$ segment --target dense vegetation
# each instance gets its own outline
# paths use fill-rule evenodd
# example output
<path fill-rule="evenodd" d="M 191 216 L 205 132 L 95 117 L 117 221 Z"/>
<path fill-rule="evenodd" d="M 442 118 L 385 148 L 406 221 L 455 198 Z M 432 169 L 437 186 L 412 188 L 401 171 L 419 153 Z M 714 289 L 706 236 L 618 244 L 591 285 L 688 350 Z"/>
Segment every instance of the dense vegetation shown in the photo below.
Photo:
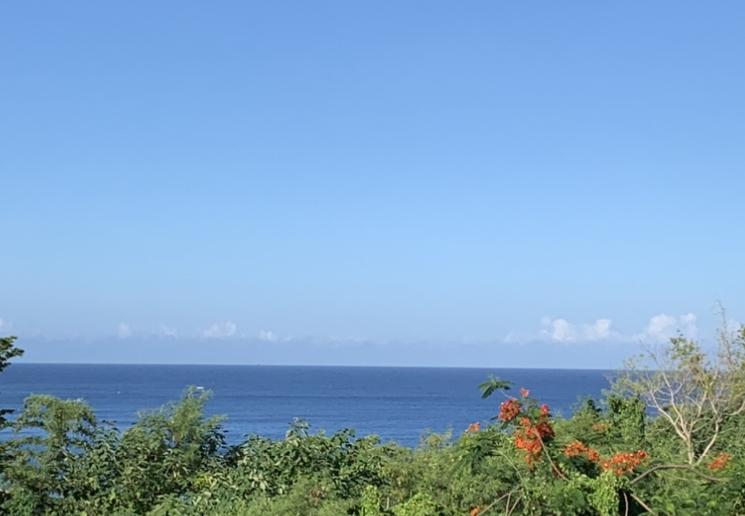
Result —
<path fill-rule="evenodd" d="M 601 402 L 586 399 L 569 419 L 557 418 L 524 388 L 511 397 L 508 382 L 492 377 L 481 386 L 484 397 L 503 396 L 492 425 L 473 424 L 460 435 L 429 435 L 416 450 L 379 442 L 375 437 L 356 438 L 351 430 L 328 435 L 311 434 L 306 423 L 297 420 L 279 442 L 254 435 L 238 446 L 226 446 L 219 418 L 206 418 L 202 412 L 209 394 L 189 388 L 179 402 L 142 416 L 137 424 L 122 432 L 96 420 L 94 412 L 83 402 L 33 394 L 16 417 L 0 419 L 7 435 L 1 446 L 0 503 L 5 513 L 23 515 L 52 514 L 114 515 L 118 514 L 335 515 L 352 514 L 370 516 L 525 514 L 605 515 L 626 514 L 745 514 L 745 331 L 720 333 L 720 354 L 708 357 L 695 342 L 679 337 L 646 361 L 630 365 Z M 19 353 L 12 338 L 0 339 L 0 371 Z"/>

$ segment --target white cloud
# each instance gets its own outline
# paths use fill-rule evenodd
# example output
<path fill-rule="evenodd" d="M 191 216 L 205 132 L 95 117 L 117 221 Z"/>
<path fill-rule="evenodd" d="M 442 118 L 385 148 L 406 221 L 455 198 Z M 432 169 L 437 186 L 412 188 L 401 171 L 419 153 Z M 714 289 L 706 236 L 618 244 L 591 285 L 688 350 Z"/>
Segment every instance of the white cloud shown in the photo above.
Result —
<path fill-rule="evenodd" d="M 237 331 L 237 326 L 234 322 L 230 321 L 216 322 L 202 332 L 203 336 L 207 338 L 225 338 L 230 337 L 235 335 Z"/>
<path fill-rule="evenodd" d="M 278 340 L 278 336 L 273 332 L 270 330 L 260 330 L 257 336 L 260 341 L 271 342 L 275 342 Z"/>
<path fill-rule="evenodd" d="M 562 343 L 611 341 L 622 342 L 638 341 L 659 343 L 668 341 L 672 337 L 681 334 L 689 338 L 694 338 L 698 337 L 697 319 L 696 315 L 692 313 L 675 316 L 662 313 L 651 317 L 643 330 L 633 333 L 623 333 L 615 330 L 610 319 L 604 318 L 598 319 L 591 323 L 574 323 L 562 318 L 552 318 L 544 317 L 541 321 L 540 339 Z"/>
<path fill-rule="evenodd" d="M 542 327 L 541 336 L 550 340 L 562 343 L 580 341 L 602 341 L 618 335 L 611 330 L 612 322 L 610 319 L 598 319 L 592 323 L 588 324 L 574 324 L 562 318 L 552 319 L 545 316 L 541 322 Z"/>
<path fill-rule="evenodd" d="M 159 332 L 161 336 L 171 338 L 175 338 L 179 335 L 178 334 L 176 329 L 163 324 L 163 325 L 160 326 Z"/>
<path fill-rule="evenodd" d="M 563 342 L 573 341 L 576 340 L 576 331 L 573 325 L 566 320 L 561 318 L 556 319 L 544 318 L 542 322 L 543 329 L 541 331 L 542 334 L 552 340 Z"/>
<path fill-rule="evenodd" d="M 660 342 L 667 342 L 670 338 L 681 334 L 689 338 L 696 338 L 698 334 L 697 321 L 696 315 L 692 313 L 681 315 L 677 317 L 662 313 L 654 316 L 650 319 L 644 331 L 637 337 L 643 341 Z"/>
<path fill-rule="evenodd" d="M 612 335 L 611 329 L 612 321 L 609 319 L 597 319 L 593 325 L 588 326 L 585 328 L 586 334 L 590 340 L 602 340 L 610 338 Z"/>
<path fill-rule="evenodd" d="M 132 335 L 132 331 L 130 326 L 128 324 L 124 323 L 120 323 L 117 327 L 117 336 L 122 339 L 130 337 Z"/>
<path fill-rule="evenodd" d="M 257 333 L 256 337 L 259 341 L 266 342 L 270 342 L 285 343 L 290 342 L 294 340 L 291 335 L 282 335 L 275 332 L 271 330 L 261 330 Z M 329 339 L 323 339 L 325 343 Z"/>

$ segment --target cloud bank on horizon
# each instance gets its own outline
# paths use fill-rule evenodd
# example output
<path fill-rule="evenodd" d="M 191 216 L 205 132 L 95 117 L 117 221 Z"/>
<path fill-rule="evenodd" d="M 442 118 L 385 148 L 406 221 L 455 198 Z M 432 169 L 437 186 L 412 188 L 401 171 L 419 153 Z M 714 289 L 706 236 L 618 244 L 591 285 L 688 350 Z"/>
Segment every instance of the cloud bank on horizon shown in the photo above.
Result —
<path fill-rule="evenodd" d="M 713 343 L 713 339 L 707 340 L 708 329 L 702 333 L 697 315 L 689 312 L 678 315 L 660 313 L 651 317 L 638 329 L 626 331 L 616 327 L 611 318 L 601 318 L 587 322 L 574 322 L 562 317 L 543 317 L 534 331 L 512 332 L 503 338 L 452 340 L 381 340 L 354 337 L 292 336 L 266 328 L 255 331 L 246 330 L 234 320 L 223 319 L 192 330 L 162 324 L 150 327 L 129 322 L 118 323 L 105 334 L 97 336 L 56 336 L 24 331 L 3 318 L 0 330 L 6 333 L 11 327 L 21 335 L 21 346 L 27 350 L 25 362 L 234 364 L 413 366 L 578 368 L 613 369 L 623 364 L 624 360 L 642 351 L 645 345 L 659 344 L 676 335 L 702 339 L 705 347 Z M 735 320 L 727 320 L 730 330 L 740 326 Z"/>
<path fill-rule="evenodd" d="M 600 318 L 588 323 L 576 323 L 560 317 L 555 318 L 543 317 L 540 322 L 540 329 L 536 332 L 510 331 L 501 341 L 506 343 L 554 342 L 562 344 L 608 342 L 639 342 L 658 343 L 667 341 L 671 338 L 680 335 L 693 339 L 699 336 L 696 313 L 688 313 L 677 316 L 661 313 L 651 317 L 643 329 L 636 332 L 623 332 L 615 328 L 612 319 Z M 237 323 L 231 320 L 216 321 L 196 332 L 184 332 L 170 325 L 162 324 L 154 331 L 149 331 L 145 328 L 139 328 L 127 322 L 119 322 L 112 333 L 119 339 L 148 338 L 162 338 L 192 340 L 197 339 L 235 339 L 252 340 L 269 343 L 313 340 L 319 342 L 371 342 L 375 339 L 345 338 L 317 336 L 298 339 L 267 329 L 261 329 L 254 333 L 241 332 Z M 9 331 L 15 327 L 6 319 L 0 317 L 0 331 Z M 54 339 L 55 335 L 45 335 L 37 329 L 29 333 L 34 335 Z M 738 322 L 731 320 L 729 326 L 739 326 Z M 110 335 L 103 334 L 97 338 L 105 338 Z M 490 342 L 496 339 L 482 339 Z"/>
<path fill-rule="evenodd" d="M 237 331 L 237 325 L 231 321 L 226 321 L 222 322 L 217 322 L 202 331 L 202 336 L 206 338 L 226 338 L 235 336 Z"/>
<path fill-rule="evenodd" d="M 651 317 L 646 325 L 641 331 L 628 333 L 616 330 L 611 319 L 601 318 L 589 323 L 573 323 L 563 318 L 543 317 L 540 322 L 542 328 L 536 333 L 528 333 L 510 332 L 502 341 L 510 343 L 521 342 L 526 343 L 538 341 L 561 343 L 589 343 L 606 341 L 623 342 L 638 342 L 659 343 L 667 341 L 671 338 L 680 335 L 693 339 L 698 338 L 697 316 L 693 313 L 688 313 L 677 316 L 661 313 Z M 230 338 L 255 340 L 267 343 L 296 340 L 289 336 L 281 336 L 272 330 L 262 329 L 252 334 L 242 333 L 235 322 L 228 320 L 213 323 L 199 332 L 199 337 L 207 339 L 225 339 Z M 121 323 L 117 326 L 116 335 L 121 338 L 127 338 L 135 336 L 129 324 Z M 160 335 L 174 338 L 179 335 L 178 330 L 162 324 Z M 365 340 L 370 339 L 343 339 L 319 336 L 315 336 L 300 340 L 328 341 Z M 142 335 L 153 335 L 153 333 L 143 333 Z"/>
<path fill-rule="evenodd" d="M 650 318 L 648 324 L 641 332 L 633 333 L 625 333 L 615 330 L 611 319 L 598 319 L 591 323 L 572 323 L 562 318 L 551 319 L 547 317 L 542 319 L 539 337 L 546 340 L 561 343 L 611 341 L 625 342 L 632 341 L 654 343 L 659 343 L 667 341 L 671 338 L 680 335 L 693 339 L 698 338 L 697 316 L 692 313 L 675 316 L 662 313 Z"/>

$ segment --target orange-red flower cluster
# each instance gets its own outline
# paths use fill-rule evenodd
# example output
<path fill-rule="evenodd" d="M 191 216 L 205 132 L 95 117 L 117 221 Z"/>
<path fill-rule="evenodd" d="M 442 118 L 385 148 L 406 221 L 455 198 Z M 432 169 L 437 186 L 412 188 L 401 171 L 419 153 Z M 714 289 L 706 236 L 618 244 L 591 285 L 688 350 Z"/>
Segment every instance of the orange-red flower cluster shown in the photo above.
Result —
<path fill-rule="evenodd" d="M 532 466 L 539 458 L 545 442 L 554 437 L 554 430 L 549 421 L 547 420 L 548 416 L 543 413 L 537 423 L 526 417 L 522 417 L 519 422 L 520 426 L 515 432 L 514 436 L 516 448 L 523 450 L 525 453 L 525 461 Z"/>
<path fill-rule="evenodd" d="M 481 427 L 481 426 L 480 422 L 474 422 L 469 425 L 466 430 L 466 433 L 476 433 L 480 431 Z"/>
<path fill-rule="evenodd" d="M 481 515 L 481 507 L 477 506 L 475 507 L 473 507 L 469 513 L 469 516 L 478 516 L 480 513 Z"/>
<path fill-rule="evenodd" d="M 582 456 L 593 462 L 599 462 L 600 458 L 600 455 L 598 451 L 589 447 L 580 441 L 576 440 L 565 447 L 564 451 L 564 455 L 569 458 L 574 457 Z"/>
<path fill-rule="evenodd" d="M 632 471 L 647 459 L 648 455 L 646 451 L 640 450 L 635 452 L 623 452 L 615 454 L 609 459 L 603 461 L 601 465 L 604 470 L 610 470 L 619 477 Z"/>
<path fill-rule="evenodd" d="M 712 471 L 719 471 L 725 468 L 728 464 L 731 458 L 731 455 L 723 452 L 719 454 L 709 463 L 708 468 Z"/>
<path fill-rule="evenodd" d="M 515 448 L 523 451 L 526 462 L 531 466 L 539 459 L 545 443 L 554 437 L 554 430 L 550 422 L 550 409 L 548 405 L 544 404 L 539 407 L 536 414 L 535 405 L 528 398 L 531 392 L 525 388 L 520 388 L 520 394 L 524 401 L 513 398 L 507 400 L 500 404 L 498 418 L 505 423 L 518 422 L 513 434 Z M 526 409 L 522 403 L 526 403 Z"/>
<path fill-rule="evenodd" d="M 499 411 L 499 419 L 505 422 L 512 421 L 519 414 L 521 409 L 521 405 L 519 401 L 515 399 L 511 399 L 501 403 Z"/>
<path fill-rule="evenodd" d="M 555 434 L 552 425 L 547 421 L 543 421 L 535 425 L 536 432 L 544 441 L 553 438 Z"/>

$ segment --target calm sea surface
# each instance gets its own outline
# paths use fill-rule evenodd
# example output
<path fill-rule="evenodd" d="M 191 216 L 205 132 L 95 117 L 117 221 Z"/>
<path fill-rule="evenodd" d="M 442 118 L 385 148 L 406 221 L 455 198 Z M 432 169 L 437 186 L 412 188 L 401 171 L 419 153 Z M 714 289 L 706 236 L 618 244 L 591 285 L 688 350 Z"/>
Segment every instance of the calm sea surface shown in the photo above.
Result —
<path fill-rule="evenodd" d="M 426 431 L 442 432 L 451 429 L 459 433 L 474 421 L 486 422 L 497 413 L 500 394 L 488 400 L 481 400 L 478 385 L 490 374 L 512 381 L 515 392 L 521 385 L 530 388 L 532 396 L 550 405 L 554 411 L 568 414 L 579 398 L 587 396 L 598 397 L 608 385 L 609 371 L 585 370 L 346 367 L 250 366 L 122 365 L 13 364 L 0 377 L 0 407 L 20 408 L 25 397 L 32 393 L 48 393 L 64 398 L 81 398 L 94 407 L 99 418 L 108 420 L 123 428 L 134 423 L 140 410 L 157 408 L 179 397 L 186 386 L 195 385 L 212 391 L 213 397 L 207 408 L 208 413 L 228 416 L 224 424 L 231 442 L 238 442 L 244 435 L 254 433 L 276 438 L 281 437 L 294 417 L 304 418 L 311 423 L 311 429 L 333 431 L 344 428 L 354 428 L 358 435 L 377 434 L 385 441 L 392 440 L 405 445 L 415 445 Z"/>

